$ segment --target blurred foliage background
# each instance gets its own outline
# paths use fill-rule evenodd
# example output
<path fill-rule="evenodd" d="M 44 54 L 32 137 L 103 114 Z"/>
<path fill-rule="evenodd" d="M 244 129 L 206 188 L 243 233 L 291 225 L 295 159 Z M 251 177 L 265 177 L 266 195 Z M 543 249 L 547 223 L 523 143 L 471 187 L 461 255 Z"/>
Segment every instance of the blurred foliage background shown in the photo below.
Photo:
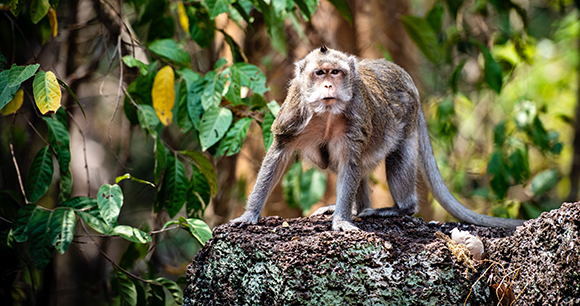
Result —
<path fill-rule="evenodd" d="M 580 172 L 580 131 L 578 99 L 579 11 L 574 1 L 427 0 L 354 1 L 350 0 L 225 0 L 194 1 L 144 0 L 121 1 L 99 0 L 0 0 L 0 163 L 1 282 L 0 295 L 3 305 L 64 304 L 180 304 L 186 266 L 205 240 L 203 219 L 211 228 L 240 215 L 272 136 L 269 129 L 284 98 L 294 62 L 321 44 L 365 58 L 386 58 L 408 70 L 418 86 L 429 125 L 436 158 L 447 186 L 464 205 L 481 213 L 514 218 L 532 218 L 567 201 L 577 201 Z M 301 162 L 300 152 L 269 199 L 263 214 L 298 217 L 335 202 L 335 176 Z M 45 75 L 41 71 L 53 72 L 63 91 L 55 115 L 41 113 L 34 83 Z M 29 228 L 52 228 L 49 220 L 29 218 L 36 209 L 52 216 L 65 211 L 74 230 L 50 236 L 54 243 L 23 237 Z M 35 164 L 37 152 L 46 152 L 45 165 L 55 159 L 58 170 L 40 182 L 46 189 L 32 199 L 30 189 L 23 186 L 40 170 Z M 374 207 L 392 206 L 383 165 L 371 175 Z M 453 221 L 420 184 L 421 216 L 426 220 Z M 101 203 L 102 188 L 109 188 L 111 199 L 121 199 L 114 218 Z M 132 229 L 133 236 L 119 233 L 119 223 Z M 25 81 L 11 76 L 24 71 L 30 72 Z M 63 166 L 63 152 L 70 153 L 70 165 Z M 127 172 L 132 179 L 114 181 Z M 70 243 L 64 250 L 58 240 Z M 154 183 L 153 187 L 134 178 Z"/>

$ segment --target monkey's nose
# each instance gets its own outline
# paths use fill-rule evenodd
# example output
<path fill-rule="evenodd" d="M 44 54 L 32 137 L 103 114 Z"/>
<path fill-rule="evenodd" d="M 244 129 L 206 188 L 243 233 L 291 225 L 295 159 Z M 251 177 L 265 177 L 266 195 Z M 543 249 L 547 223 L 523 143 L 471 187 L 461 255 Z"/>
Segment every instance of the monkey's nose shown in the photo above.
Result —
<path fill-rule="evenodd" d="M 324 87 L 328 89 L 332 88 L 332 85 L 330 84 L 325 84 Z"/>

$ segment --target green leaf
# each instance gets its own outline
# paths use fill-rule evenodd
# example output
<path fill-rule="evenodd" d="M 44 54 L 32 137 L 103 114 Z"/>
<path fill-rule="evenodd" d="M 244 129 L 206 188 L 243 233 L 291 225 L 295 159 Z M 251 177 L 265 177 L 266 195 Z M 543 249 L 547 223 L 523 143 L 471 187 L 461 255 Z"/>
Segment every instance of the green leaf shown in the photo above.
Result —
<path fill-rule="evenodd" d="M 121 300 L 121 305 L 128 305 L 133 306 L 137 305 L 137 291 L 134 283 L 129 279 L 125 273 L 120 270 L 115 269 L 115 275 L 118 283 L 116 284 L 120 287 L 118 289 Z"/>
<path fill-rule="evenodd" d="M 51 243 L 61 255 L 65 253 L 72 241 L 74 237 L 74 232 L 76 224 L 76 220 L 74 210 L 62 207 L 59 207 L 54 210 L 51 220 L 50 218 L 50 233 Z"/>
<path fill-rule="evenodd" d="M 268 108 L 272 114 L 274 118 L 276 118 L 278 113 L 279 113 L 280 107 L 280 106 L 274 99 L 267 104 Z"/>
<path fill-rule="evenodd" d="M 485 60 L 484 73 L 484 77 L 487 84 L 495 91 L 499 94 L 501 90 L 503 81 L 501 68 L 497 62 L 495 61 L 490 52 L 484 44 L 479 41 L 472 38 L 468 40 L 477 47 L 481 51 L 483 55 Z"/>
<path fill-rule="evenodd" d="M 310 20 L 315 11 L 317 6 L 318 6 L 318 0 L 294 0 L 294 1 L 299 8 L 306 17 L 308 21 L 309 20 Z"/>
<path fill-rule="evenodd" d="M 199 168 L 194 165 L 192 168 L 192 175 L 187 195 L 186 210 L 186 215 L 189 217 L 195 217 L 202 218 L 205 210 L 209 204 L 211 197 L 211 189 L 208 181 Z"/>
<path fill-rule="evenodd" d="M 428 60 L 435 64 L 438 64 L 440 59 L 439 50 L 439 45 L 436 34 L 430 24 L 424 19 L 414 16 L 406 15 L 401 17 L 401 20 L 408 34 Z"/>
<path fill-rule="evenodd" d="M 442 22 L 444 10 L 443 11 L 443 7 L 440 2 L 436 2 L 433 6 L 429 11 L 425 17 L 425 18 L 433 30 L 437 33 L 441 32 Z"/>
<path fill-rule="evenodd" d="M 270 89 L 264 85 L 266 85 L 266 78 L 264 74 L 258 67 L 251 64 L 243 63 L 237 63 L 230 67 L 233 81 L 243 86 L 247 86 L 255 93 L 262 95 Z"/>
<path fill-rule="evenodd" d="M 164 306 L 173 305 L 173 303 L 169 303 L 169 301 L 165 301 L 172 295 L 167 289 L 160 284 L 158 285 L 149 283 L 146 285 L 147 291 L 147 305 L 158 306 Z"/>
<path fill-rule="evenodd" d="M 165 206 L 170 217 L 172 218 L 179 213 L 185 202 L 189 182 L 185 174 L 185 169 L 181 161 L 172 154 L 167 154 L 167 165 L 164 176 L 165 200 L 164 206 Z"/>
<path fill-rule="evenodd" d="M 326 185 L 327 177 L 325 173 L 318 170 L 319 169 L 311 168 L 306 173 L 302 173 L 300 177 L 300 200 L 299 205 L 303 211 L 307 211 L 315 204 L 321 199 L 324 194 L 326 189 Z"/>
<path fill-rule="evenodd" d="M 228 109 L 221 107 L 213 107 L 205 112 L 200 123 L 199 134 L 202 150 L 204 151 L 219 141 L 225 134 L 231 125 L 233 117 L 232 112 Z"/>
<path fill-rule="evenodd" d="M 37 24 L 47 13 L 50 7 L 49 2 L 48 0 L 32 0 L 32 2 L 30 6 L 30 13 L 31 19 L 34 24 Z"/>
<path fill-rule="evenodd" d="M 352 25 L 353 21 L 353 18 L 352 13 L 347 1 L 345 0 L 329 0 L 329 1 L 346 20 Z"/>
<path fill-rule="evenodd" d="M 6 57 L 0 52 L 0 71 L 2 71 L 3 70 L 5 65 L 7 61 Z M 15 16 L 17 15 L 15 14 L 14 14 Z"/>
<path fill-rule="evenodd" d="M 203 246 L 208 240 L 212 238 L 212 234 L 211 230 L 207 224 L 203 221 L 199 219 L 186 219 L 182 217 L 179 217 L 179 224 L 183 227 L 189 231 L 190 235 L 194 238 Z"/>
<path fill-rule="evenodd" d="M 217 183 L 217 177 L 215 168 L 211 161 L 201 152 L 193 151 L 185 150 L 178 152 L 192 159 L 195 165 L 201 172 L 205 177 L 209 183 L 212 197 L 216 195 L 218 186 Z"/>
<path fill-rule="evenodd" d="M 458 87 L 459 81 L 461 77 L 461 73 L 466 62 L 466 59 L 462 59 L 459 63 L 454 70 L 450 79 L 449 83 L 453 93 L 457 93 L 458 91 Z"/>
<path fill-rule="evenodd" d="M 182 81 L 181 83 L 176 85 L 177 89 L 177 105 L 176 122 L 180 129 L 182 133 L 185 133 L 192 129 L 194 126 L 189 116 L 188 109 L 188 91 L 186 82 Z"/>
<path fill-rule="evenodd" d="M 143 180 L 136 178 L 132 176 L 128 173 L 125 174 L 116 178 L 116 184 L 126 179 L 130 179 L 130 180 L 138 182 L 143 184 L 147 184 L 155 188 L 156 187 L 153 183 Z"/>
<path fill-rule="evenodd" d="M 274 121 L 274 117 L 271 112 L 267 112 L 264 117 L 264 120 L 262 124 L 262 130 L 263 140 L 266 151 L 266 153 L 269 149 L 273 141 L 273 134 L 271 130 L 271 127 Z"/>
<path fill-rule="evenodd" d="M 531 188 L 532 193 L 537 196 L 545 193 L 553 188 L 558 182 L 558 174 L 556 169 L 548 169 L 550 170 L 545 170 L 539 173 L 532 179 Z"/>
<path fill-rule="evenodd" d="M 28 173 L 25 186 L 26 194 L 30 202 L 33 203 L 39 200 L 48 190 L 52 181 L 54 170 L 52 155 L 47 145 L 46 147 L 40 149 L 34 158 Z"/>
<path fill-rule="evenodd" d="M 57 160 L 59 164 L 61 169 L 69 169 L 71 159 L 70 144 L 70 137 L 67 129 L 61 122 L 54 118 L 50 117 L 42 117 L 47 124 L 49 132 L 49 142 L 54 151 Z"/>
<path fill-rule="evenodd" d="M 203 108 L 206 112 L 212 108 L 219 106 L 221 101 L 223 90 L 224 92 L 225 81 L 213 70 L 207 73 L 204 78 L 205 80 L 205 84 L 202 95 L 201 100 Z"/>
<path fill-rule="evenodd" d="M 65 82 L 58 78 L 57 77 L 57 82 L 63 87 L 64 87 L 71 96 L 75 101 L 79 107 L 85 119 L 87 121 L 86 114 L 83 107 L 78 99 L 76 95 L 72 90 Z"/>
<path fill-rule="evenodd" d="M 268 36 L 270 37 L 272 46 L 279 52 L 286 56 L 287 53 L 287 39 L 286 34 L 284 28 L 284 21 L 281 17 L 277 15 L 274 9 L 270 6 L 263 0 L 257 0 L 258 5 L 256 7 L 263 14 L 267 29 Z"/>
<path fill-rule="evenodd" d="M 215 22 L 210 18 L 209 13 L 205 10 L 196 10 L 191 7 L 188 7 L 186 12 L 190 20 L 195 21 L 190 23 L 190 35 L 195 42 L 201 47 L 205 49 L 209 49 L 211 45 L 214 40 L 215 34 Z"/>
<path fill-rule="evenodd" d="M 61 169 L 60 171 L 59 184 L 59 201 L 60 203 L 65 202 L 68 198 L 69 200 L 72 190 L 72 186 L 73 182 L 72 175 L 70 168 L 69 168 L 65 170 Z"/>
<path fill-rule="evenodd" d="M 152 136 L 153 138 L 157 138 L 158 134 L 157 129 L 160 124 L 159 118 L 157 116 L 152 106 L 148 105 L 141 105 L 137 110 L 138 119 L 142 129 L 148 134 Z"/>
<path fill-rule="evenodd" d="M 40 64 L 36 64 L 24 66 L 18 66 L 14 64 L 9 71 L 8 82 L 8 86 L 14 87 L 15 86 L 20 86 L 23 82 L 27 80 L 34 75 L 39 68 Z"/>
<path fill-rule="evenodd" d="M 300 203 L 300 177 L 302 174 L 302 164 L 299 160 L 291 166 L 283 177 L 282 180 L 282 184 L 284 197 L 289 207 L 295 208 L 299 207 Z"/>
<path fill-rule="evenodd" d="M 155 145 L 154 151 L 155 153 L 154 174 L 155 178 L 155 182 L 159 182 L 162 173 L 165 168 L 166 164 L 166 150 L 164 146 L 159 138 L 157 138 Z"/>
<path fill-rule="evenodd" d="M 158 55 L 177 64 L 184 66 L 190 66 L 190 57 L 187 52 L 183 51 L 182 46 L 178 45 L 173 39 L 160 39 L 162 40 L 157 40 L 150 44 L 149 50 Z"/>
<path fill-rule="evenodd" d="M 29 235 L 28 242 L 29 240 L 28 249 L 31 257 L 35 263 L 36 267 L 41 270 L 48 264 L 53 255 L 54 248 L 52 248 L 50 236 L 48 235 L 49 225 L 51 222 L 52 213 L 50 211 L 40 210 L 31 218 L 30 223 Z"/>
<path fill-rule="evenodd" d="M 205 2 L 207 5 L 209 9 L 210 17 L 211 19 L 215 19 L 218 15 L 222 13 L 227 12 L 229 5 L 235 1 L 229 0 L 206 0 Z"/>
<path fill-rule="evenodd" d="M 184 304 L 183 303 L 183 294 L 180 287 L 174 282 L 165 278 L 158 278 L 154 280 L 161 284 L 168 290 L 172 297 L 175 304 L 180 305 Z"/>
<path fill-rule="evenodd" d="M 147 75 L 148 73 L 148 65 L 136 59 L 132 56 L 130 55 L 125 55 L 127 56 L 123 56 L 122 60 L 125 64 L 126 65 L 131 68 L 135 67 L 138 68 L 141 75 Z"/>
<path fill-rule="evenodd" d="M 192 123 L 197 130 L 199 130 L 199 124 L 201 117 L 204 112 L 202 101 L 202 96 L 204 91 L 205 85 L 204 79 L 203 78 L 198 81 L 188 85 L 187 102 L 187 109 L 190 120 L 191 119 Z"/>
<path fill-rule="evenodd" d="M 143 244 L 148 243 L 152 241 L 152 237 L 147 233 L 139 229 L 126 225 L 118 225 L 113 228 L 111 234 L 114 235 L 118 235 L 123 238 L 130 241 Z"/>
<path fill-rule="evenodd" d="M 63 203 L 61 203 L 61 206 L 71 208 L 75 210 L 87 210 L 91 208 L 97 207 L 97 200 L 92 198 L 79 196 L 81 197 L 75 197 L 68 200 Z"/>
<path fill-rule="evenodd" d="M 43 209 L 34 204 L 29 204 L 21 207 L 17 212 L 12 225 L 12 234 L 14 238 L 17 242 L 22 243 L 28 240 L 28 236 L 31 229 L 33 225 L 31 221 L 34 217 L 34 215 L 40 213 Z"/>
<path fill-rule="evenodd" d="M 93 210 L 88 212 L 82 211 L 76 211 L 76 214 L 86 223 L 92 228 L 96 231 L 102 234 L 106 235 L 111 233 L 112 229 L 103 219 L 98 210 Z"/>
<path fill-rule="evenodd" d="M 8 81 L 9 70 L 5 70 L 1 72 L 0 73 L 0 109 L 4 108 L 4 106 L 10 102 L 14 97 L 19 88 L 19 86 L 15 86 L 13 87 L 9 86 Z"/>
<path fill-rule="evenodd" d="M 251 118 L 243 118 L 234 124 L 234 125 L 227 133 L 223 140 L 220 143 L 216 155 L 218 157 L 223 155 L 227 152 L 226 156 L 230 156 L 239 153 L 240 150 L 244 142 L 251 123 L 253 119 Z"/>
<path fill-rule="evenodd" d="M 104 184 L 99 188 L 97 196 L 97 203 L 101 215 L 106 224 L 112 227 L 117 226 L 117 219 L 119 215 L 121 208 L 123 204 L 123 194 L 121 188 L 117 185 Z"/>

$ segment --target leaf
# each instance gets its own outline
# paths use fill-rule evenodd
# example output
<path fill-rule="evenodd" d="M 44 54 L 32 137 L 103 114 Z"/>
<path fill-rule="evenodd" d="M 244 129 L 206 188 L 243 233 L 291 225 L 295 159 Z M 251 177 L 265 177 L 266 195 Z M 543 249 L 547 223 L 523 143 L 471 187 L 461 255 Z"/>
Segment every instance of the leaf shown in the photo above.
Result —
<path fill-rule="evenodd" d="M 183 164 L 172 154 L 167 154 L 167 166 L 164 174 L 165 202 L 164 204 L 171 219 L 174 218 L 184 205 L 189 182 L 185 174 L 185 169 Z"/>
<path fill-rule="evenodd" d="M 52 156 L 48 146 L 46 146 L 38 151 L 34 158 L 26 178 L 25 188 L 27 197 L 31 203 L 35 203 L 39 199 L 47 192 L 51 184 L 54 171 Z"/>
<path fill-rule="evenodd" d="M 233 117 L 232 112 L 228 109 L 221 107 L 213 107 L 205 112 L 200 123 L 199 132 L 200 142 L 203 152 L 219 141 L 225 134 L 231 125 Z"/>
<path fill-rule="evenodd" d="M 79 196 L 81 197 L 75 197 L 68 200 L 62 203 L 61 202 L 61 206 L 71 208 L 75 210 L 85 210 L 90 208 L 97 207 L 97 200 L 92 198 Z"/>
<path fill-rule="evenodd" d="M 32 64 L 34 65 L 21 66 L 13 65 L 9 71 L 8 82 L 8 86 L 20 86 L 23 82 L 27 80 L 34 75 L 39 68 L 40 64 Z"/>
<path fill-rule="evenodd" d="M 223 140 L 221 141 L 218 149 L 216 155 L 216 157 L 222 156 L 227 152 L 226 156 L 230 156 L 239 153 L 240 150 L 244 142 L 251 123 L 253 119 L 251 118 L 243 118 L 234 124 L 234 125 L 227 133 Z"/>
<path fill-rule="evenodd" d="M 52 35 L 55 37 L 58 35 L 58 23 L 55 9 L 49 8 L 47 15 L 48 17 Z"/>
<path fill-rule="evenodd" d="M 152 241 L 152 237 L 147 233 L 139 229 L 126 225 L 118 225 L 113 228 L 111 234 L 114 235 L 118 235 L 123 238 L 130 241 L 143 244 L 148 243 Z"/>
<path fill-rule="evenodd" d="M 160 123 L 159 119 L 154 110 L 152 106 L 148 105 L 140 105 L 137 112 L 138 119 L 141 127 L 146 133 L 151 135 L 154 139 L 158 137 L 157 128 Z"/>
<path fill-rule="evenodd" d="M 294 1 L 299 8 L 306 17 L 307 20 L 310 20 L 315 11 L 318 4 L 318 0 L 294 0 Z"/>
<path fill-rule="evenodd" d="M 175 95 L 174 72 L 171 66 L 166 66 L 159 70 L 159 71 L 155 77 L 151 94 L 153 101 L 153 107 L 161 123 L 167 126 L 172 122 L 173 115 L 172 111 L 175 104 Z"/>
<path fill-rule="evenodd" d="M 135 284 L 129 279 L 125 273 L 120 270 L 115 269 L 115 275 L 118 282 L 119 290 L 119 295 L 121 299 L 121 305 L 129 305 L 133 306 L 137 305 L 137 292 Z"/>
<path fill-rule="evenodd" d="M 76 220 L 74 210 L 62 207 L 59 207 L 54 210 L 51 220 L 50 218 L 50 233 L 51 243 L 61 255 L 65 253 L 72 241 L 74 237 L 74 233 L 76 224 Z"/>
<path fill-rule="evenodd" d="M 21 207 L 16 214 L 16 215 L 12 224 L 12 234 L 14 238 L 17 242 L 22 243 L 28 240 L 28 236 L 30 231 L 31 231 L 32 225 L 31 221 L 34 217 L 34 215 L 39 213 L 43 210 L 38 205 L 29 204 Z"/>
<path fill-rule="evenodd" d="M 204 109 L 202 103 L 202 96 L 205 86 L 204 78 L 198 81 L 188 85 L 187 102 L 187 107 L 189 118 L 191 119 L 192 123 L 197 130 L 199 130 L 199 123 L 201 119 L 202 114 L 204 113 Z"/>
<path fill-rule="evenodd" d="M 268 151 L 273 141 L 273 134 L 271 130 L 271 127 L 274 121 L 274 117 L 271 112 L 267 112 L 264 117 L 264 119 L 262 125 L 262 130 L 263 140 L 266 152 Z"/>
<path fill-rule="evenodd" d="M 440 59 L 439 50 L 439 46 L 436 34 L 433 29 L 426 20 L 415 16 L 406 15 L 401 17 L 401 20 L 408 34 L 428 60 L 435 64 L 438 64 Z"/>
<path fill-rule="evenodd" d="M 464 66 L 466 62 L 466 59 L 462 59 L 459 63 L 454 70 L 450 79 L 449 83 L 453 93 L 457 93 L 458 91 L 458 86 L 462 71 Z"/>
<path fill-rule="evenodd" d="M 180 129 L 182 133 L 186 133 L 194 127 L 193 123 L 190 118 L 188 111 L 188 92 L 186 83 L 187 82 L 183 81 L 177 85 L 178 89 L 176 118 L 176 122 Z"/>
<path fill-rule="evenodd" d="M 550 170 L 545 170 L 537 174 L 532 180 L 531 186 L 531 190 L 534 195 L 541 195 L 552 189 L 558 182 L 558 174 L 556 169 L 548 169 Z"/>
<path fill-rule="evenodd" d="M 131 55 L 127 55 L 122 57 L 122 61 L 124 62 L 126 66 L 132 68 L 136 67 L 138 68 L 141 75 L 146 76 L 148 73 L 148 68 L 147 64 L 143 63 L 143 62 L 136 59 L 132 56 Z M 181 3 L 180 1 L 181 5 L 184 5 Z"/>
<path fill-rule="evenodd" d="M 188 33 L 189 33 L 189 19 L 186 13 L 186 11 L 183 2 L 181 2 L 181 1 L 177 3 L 177 7 L 178 17 L 180 25 L 185 32 Z"/>
<path fill-rule="evenodd" d="M 54 151 L 57 160 L 62 170 L 69 169 L 71 159 L 70 144 L 70 137 L 67 129 L 61 122 L 54 118 L 48 117 L 42 117 L 47 124 L 49 132 L 49 142 Z"/>
<path fill-rule="evenodd" d="M 230 67 L 230 71 L 232 72 L 232 77 L 234 81 L 238 83 L 242 86 L 246 86 L 250 88 L 253 92 L 262 95 L 270 89 L 265 86 L 266 82 L 266 78 L 263 72 L 256 66 L 251 64 L 245 63 L 237 63 Z"/>
<path fill-rule="evenodd" d="M 269 38 L 270 36 L 272 46 L 279 52 L 286 56 L 287 53 L 287 39 L 286 34 L 284 28 L 284 21 L 281 17 L 276 14 L 275 10 L 271 7 L 263 0 L 257 0 L 258 5 L 256 6 L 258 10 L 262 12 L 267 27 L 267 31 Z"/>
<path fill-rule="evenodd" d="M 166 295 L 171 295 L 171 293 L 164 287 L 161 284 L 157 285 L 154 283 L 147 283 L 146 287 L 147 289 L 147 305 L 158 306 L 162 306 L 171 305 L 173 304 L 168 302 L 170 301 L 166 301 Z"/>
<path fill-rule="evenodd" d="M 71 170 L 68 167 L 66 170 L 61 168 L 60 170 L 59 185 L 59 201 L 60 203 L 65 202 L 68 198 L 69 200 L 72 190 L 72 183 L 73 183 Z"/>
<path fill-rule="evenodd" d="M 284 197 L 289 207 L 295 208 L 299 207 L 300 203 L 300 177 L 302 173 L 302 164 L 299 160 L 291 166 L 283 177 L 282 180 L 282 184 Z"/>
<path fill-rule="evenodd" d="M 157 138 L 154 149 L 155 155 L 154 172 L 154 176 L 155 182 L 159 182 L 162 173 L 165 168 L 166 164 L 166 151 L 164 146 L 159 138 Z"/>
<path fill-rule="evenodd" d="M 227 12 L 229 5 L 235 1 L 227 0 L 206 0 L 206 3 L 209 9 L 210 17 L 211 19 L 215 19 L 218 15 L 222 13 Z"/>
<path fill-rule="evenodd" d="M 19 88 L 18 86 L 12 86 L 14 87 L 9 86 L 8 78 L 10 70 L 5 70 L 0 72 L 0 109 L 1 109 L 12 100 L 15 95 L 15 94 Z"/>
<path fill-rule="evenodd" d="M 65 89 L 73 98 L 81 110 L 85 119 L 86 120 L 87 120 L 85 112 L 83 107 L 78 99 L 75 94 L 65 82 L 58 78 L 57 79 L 58 83 L 65 88 Z"/>
<path fill-rule="evenodd" d="M 442 22 L 444 10 L 443 11 L 443 7 L 440 2 L 436 2 L 433 6 L 429 11 L 425 17 L 425 18 L 433 30 L 437 33 L 441 32 Z"/>
<path fill-rule="evenodd" d="M 278 113 L 280 109 L 280 106 L 274 99 L 267 104 L 268 108 L 272 114 L 274 118 L 276 118 Z"/>
<path fill-rule="evenodd" d="M 353 18 L 352 13 L 347 1 L 345 0 L 329 0 L 329 1 L 346 20 L 352 25 L 353 21 Z"/>
<path fill-rule="evenodd" d="M 190 57 L 187 52 L 183 51 L 182 46 L 178 45 L 173 39 L 163 39 L 154 41 L 149 47 L 149 50 L 158 55 L 173 62 L 182 66 L 190 66 Z"/>
<path fill-rule="evenodd" d="M 10 115 L 15 113 L 21 108 L 23 101 L 23 91 L 22 89 L 18 89 L 15 94 L 12 100 L 1 109 L 0 110 L 0 114 L 4 115 L 5 116 Z"/>
<path fill-rule="evenodd" d="M 202 220 L 198 219 L 187 219 L 188 228 L 191 235 L 203 246 L 204 246 L 207 241 L 212 238 L 212 232 L 208 225 Z M 181 222 L 182 217 L 180 217 Z"/>
<path fill-rule="evenodd" d="M 99 212 L 99 210 L 95 210 L 96 213 L 87 212 L 83 211 L 76 211 L 76 214 L 86 223 L 92 228 L 96 231 L 102 234 L 108 235 L 112 232 L 112 228 L 108 225 L 106 223 L 102 218 Z"/>
<path fill-rule="evenodd" d="M 215 34 L 215 22 L 210 18 L 209 13 L 205 10 L 195 10 L 192 8 L 188 8 L 187 13 L 190 20 L 194 20 L 196 21 L 190 24 L 190 29 L 189 33 L 193 40 L 201 47 L 205 49 L 209 49 L 211 45 L 214 40 Z"/>
<path fill-rule="evenodd" d="M 222 80 L 216 72 L 217 71 L 212 70 L 207 73 L 204 78 L 205 79 L 205 83 L 201 100 L 203 108 L 206 111 L 214 107 L 216 107 L 220 104 L 225 84 L 224 80 Z"/>
<path fill-rule="evenodd" d="M 324 194 L 326 189 L 326 185 L 327 177 L 325 173 L 318 170 L 319 169 L 311 168 L 306 173 L 302 173 L 300 177 L 300 198 L 299 205 L 303 211 L 307 211 L 315 204 L 321 199 Z"/>
<path fill-rule="evenodd" d="M 208 181 L 199 168 L 193 165 L 192 170 L 192 174 L 188 191 L 187 195 L 186 210 L 186 215 L 189 217 L 196 217 L 201 218 L 211 199 L 211 189 Z"/>
<path fill-rule="evenodd" d="M 33 91 L 36 104 L 43 115 L 56 112 L 61 105 L 61 91 L 58 83 L 54 74 L 50 71 L 46 72 L 40 70 L 36 75 L 33 82 Z"/>
<path fill-rule="evenodd" d="M 37 24 L 47 13 L 49 9 L 50 5 L 48 0 L 32 0 L 32 2 L 30 6 L 30 11 L 31 19 L 34 24 Z"/>
<path fill-rule="evenodd" d="M 30 221 L 30 225 L 28 242 L 28 249 L 31 257 L 35 263 L 36 267 L 41 270 L 48 264 L 53 255 L 54 250 L 51 244 L 51 240 L 48 234 L 49 229 L 49 225 L 51 221 L 52 213 L 45 210 L 41 210 L 34 214 Z"/>
<path fill-rule="evenodd" d="M 130 179 L 130 180 L 138 182 L 143 184 L 147 184 L 155 188 L 156 187 L 153 183 L 143 180 L 137 178 L 132 176 L 128 173 L 125 174 L 117 177 L 115 181 L 116 181 L 116 184 L 126 179 Z"/>
<path fill-rule="evenodd" d="M 155 279 L 155 281 L 161 284 L 168 290 L 171 295 L 173 299 L 175 304 L 180 305 L 184 304 L 183 303 L 183 294 L 180 287 L 174 282 L 165 278 L 159 278 Z"/>
<path fill-rule="evenodd" d="M 200 170 L 207 180 L 210 186 L 211 193 L 212 197 L 216 195 L 218 187 L 216 171 L 212 163 L 203 153 L 195 151 L 180 151 L 180 153 L 192 159 L 195 165 Z"/>
<path fill-rule="evenodd" d="M 117 219 L 119 215 L 121 208 L 123 204 L 123 194 L 121 188 L 117 185 L 104 184 L 99 188 L 97 196 L 97 203 L 101 215 L 106 224 L 112 227 L 117 226 Z"/>
<path fill-rule="evenodd" d="M 472 38 L 468 40 L 477 47 L 481 51 L 483 55 L 485 60 L 484 73 L 484 77 L 487 84 L 495 91 L 499 94 L 501 90 L 503 81 L 501 68 L 497 62 L 495 61 L 490 52 L 484 44 L 479 41 Z"/>

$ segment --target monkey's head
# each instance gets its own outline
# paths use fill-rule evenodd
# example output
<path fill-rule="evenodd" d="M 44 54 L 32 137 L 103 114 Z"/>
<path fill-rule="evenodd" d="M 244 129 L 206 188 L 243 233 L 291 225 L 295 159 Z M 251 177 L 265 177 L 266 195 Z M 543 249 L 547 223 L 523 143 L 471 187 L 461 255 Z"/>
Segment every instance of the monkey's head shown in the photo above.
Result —
<path fill-rule="evenodd" d="M 303 59 L 296 63 L 295 77 L 299 82 L 302 95 L 311 109 L 316 113 L 330 112 L 336 114 L 342 113 L 353 97 L 353 84 L 356 73 L 356 57 L 323 46 L 311 52 Z"/>

